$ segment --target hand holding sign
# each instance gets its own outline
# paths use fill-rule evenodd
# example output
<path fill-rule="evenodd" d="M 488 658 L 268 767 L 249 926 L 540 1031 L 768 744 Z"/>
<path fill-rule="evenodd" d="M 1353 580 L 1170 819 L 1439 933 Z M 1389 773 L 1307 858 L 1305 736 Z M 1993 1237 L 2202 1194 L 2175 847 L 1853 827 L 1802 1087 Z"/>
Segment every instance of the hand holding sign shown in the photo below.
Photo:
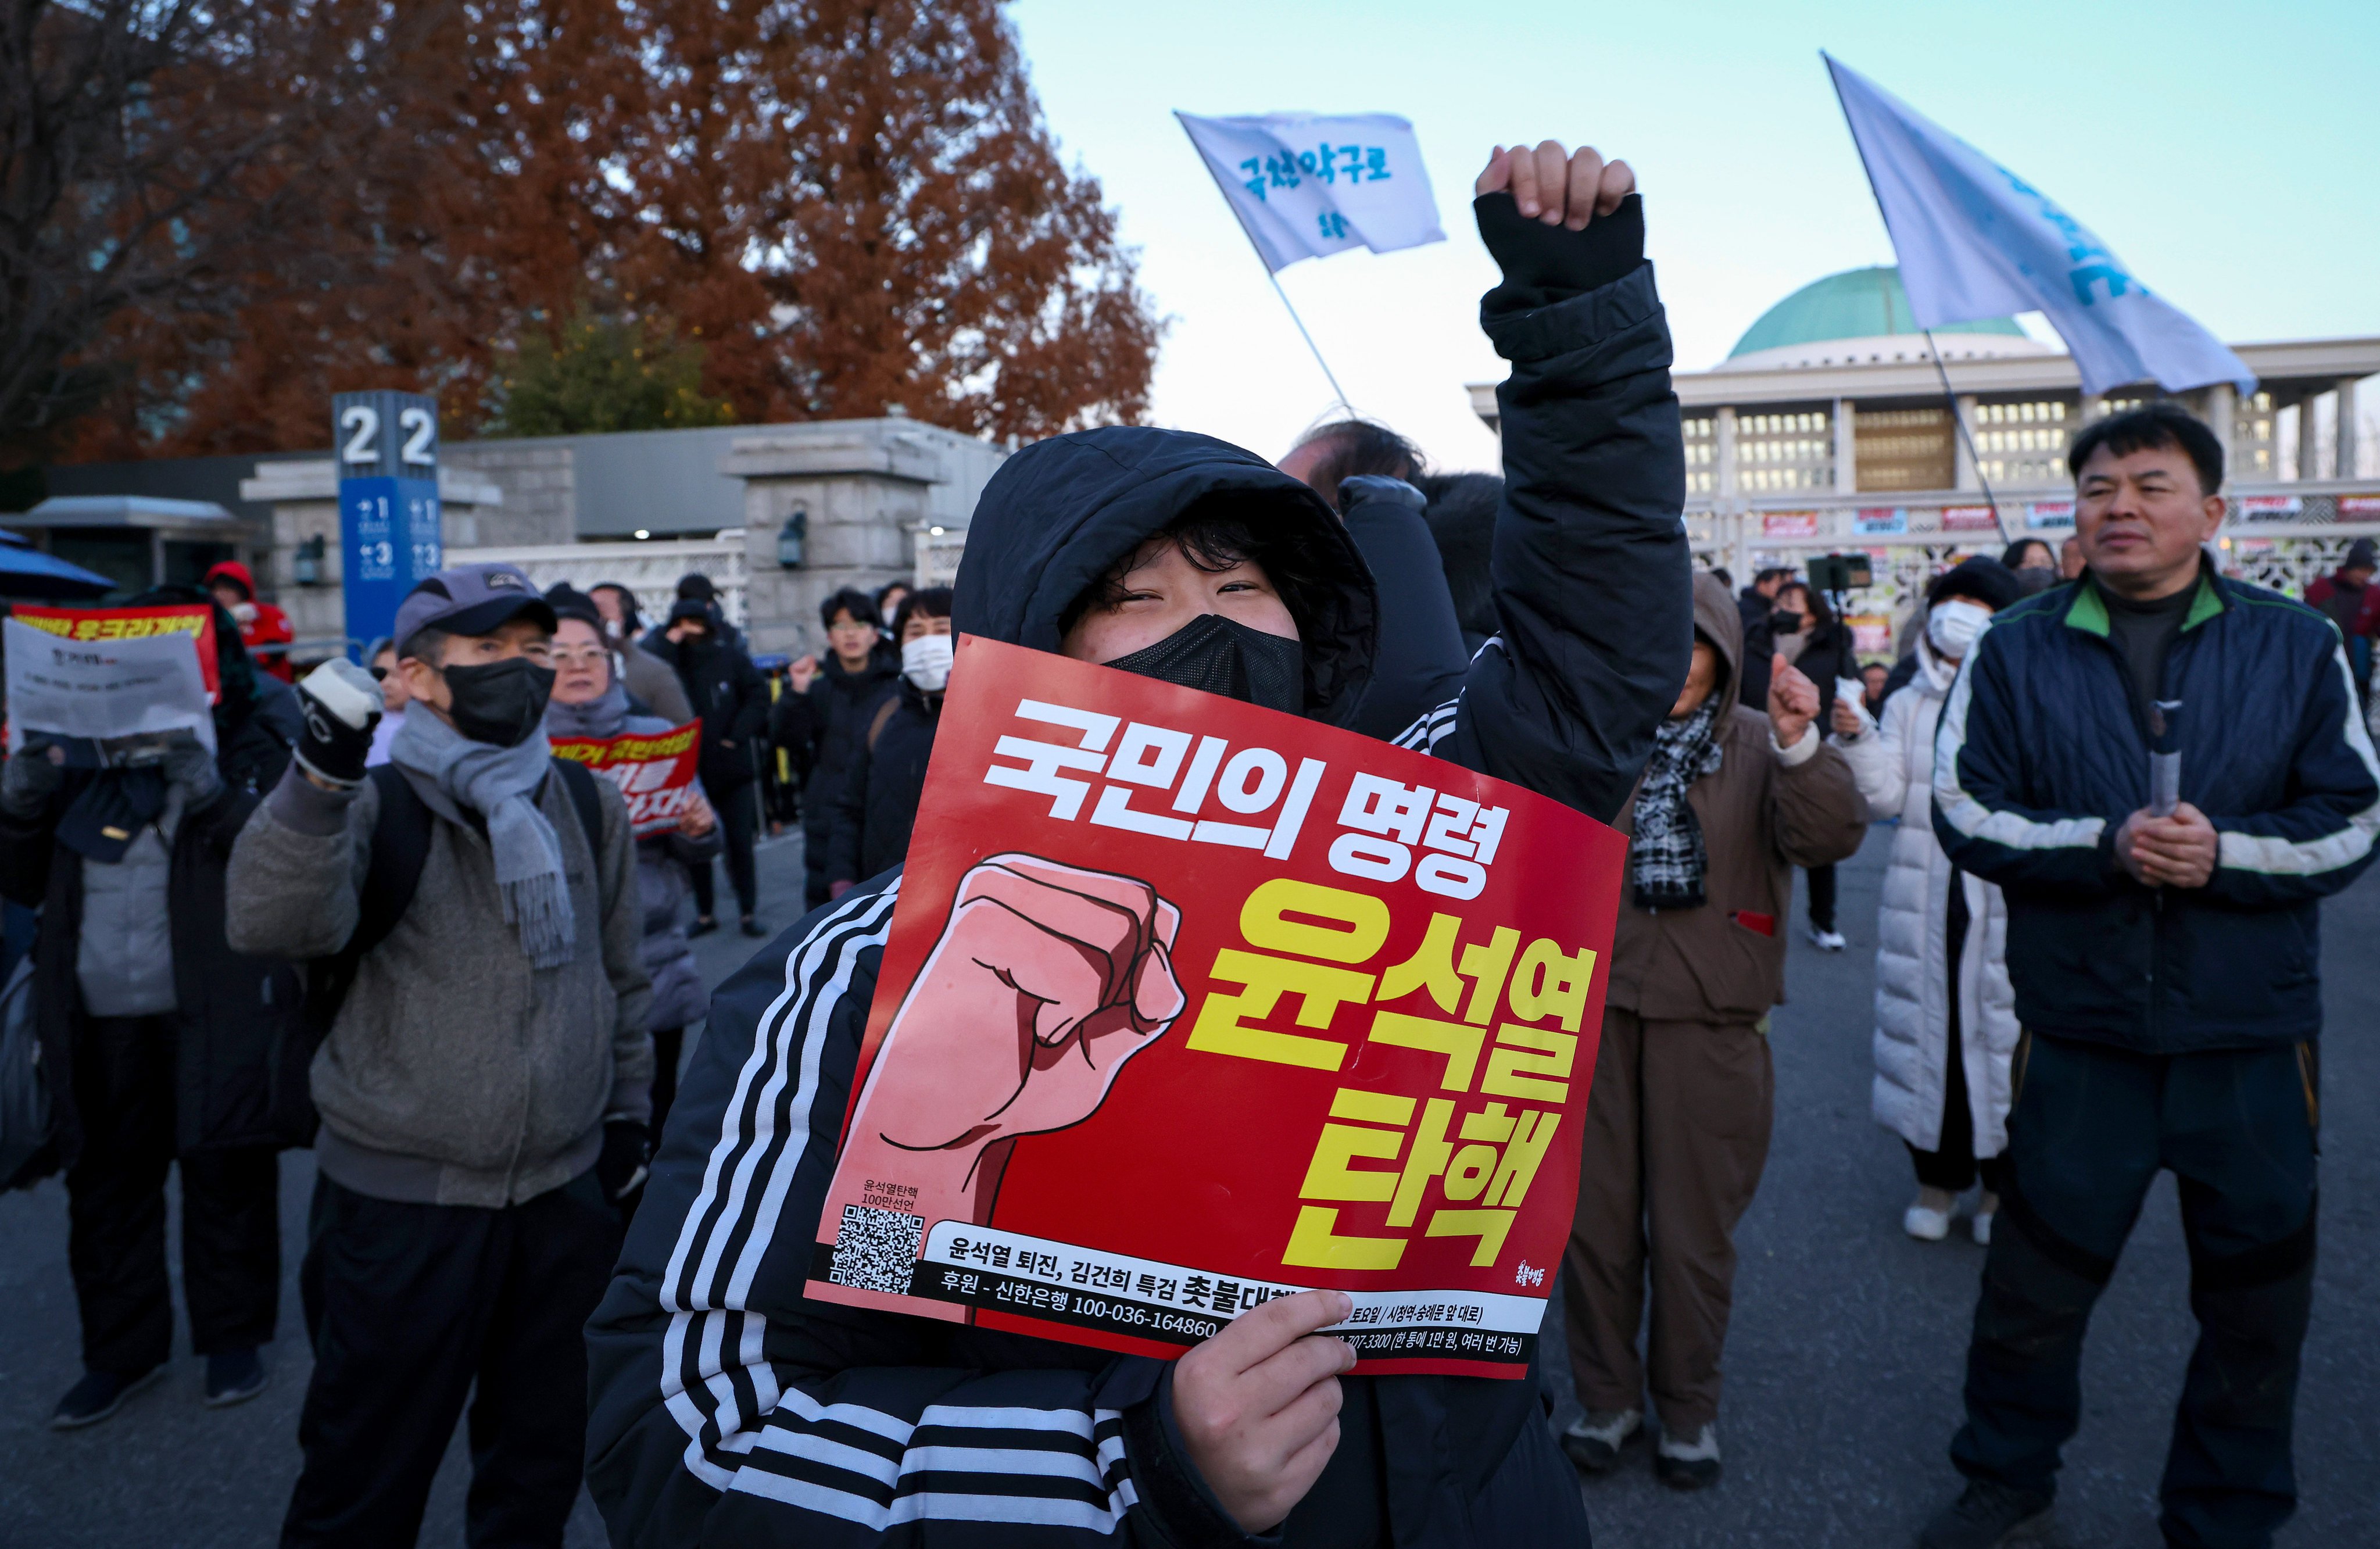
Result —
<path fill-rule="evenodd" d="M 1268 1302 L 1184 1354 L 1176 1367 L 1172 1396 L 1175 1421 L 1200 1476 L 1232 1519 L 1249 1534 L 1264 1533 L 1280 1523 L 1311 1488 L 1339 1444 L 1340 1376 L 1357 1363 L 1353 1346 L 1315 1332 L 1349 1317 L 1353 1301 L 1342 1292 L 1315 1289 Z"/>
<path fill-rule="evenodd" d="M 919 1205 L 927 1219 L 984 1220 L 998 1181 L 999 1164 L 978 1165 L 987 1147 L 1081 1122 L 1099 1107 L 1124 1063 L 1168 1030 L 1186 1003 L 1169 959 L 1180 913 L 1141 881 L 1013 854 L 992 857 L 970 869 L 958 888 L 941 936 L 887 1034 L 886 1048 L 900 1047 L 901 1058 L 879 1058 L 867 1092 L 866 1128 L 851 1138 L 854 1156 L 878 1146 L 905 1154 L 897 1172 L 912 1175 L 920 1155 L 940 1156 L 942 1200 Z"/>

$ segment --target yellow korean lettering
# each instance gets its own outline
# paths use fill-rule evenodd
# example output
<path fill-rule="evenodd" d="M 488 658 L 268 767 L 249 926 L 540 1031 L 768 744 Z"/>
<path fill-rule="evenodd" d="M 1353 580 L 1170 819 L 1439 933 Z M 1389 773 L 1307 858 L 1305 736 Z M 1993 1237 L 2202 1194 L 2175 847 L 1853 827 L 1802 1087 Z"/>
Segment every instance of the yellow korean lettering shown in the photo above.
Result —
<path fill-rule="evenodd" d="M 1459 971 L 1475 983 L 1464 1014 L 1464 1020 L 1485 1026 L 1491 1018 L 1502 991 L 1519 943 L 1519 933 L 1511 927 L 1498 927 L 1486 945 L 1475 945 L 1464 947 Z"/>
<path fill-rule="evenodd" d="M 1508 1145 L 1486 1191 L 1488 1203 L 1508 1207 L 1521 1206 L 1557 1129 L 1561 1115 L 1548 1111 L 1534 1111 L 1522 1114 L 1512 1141 Z"/>
<path fill-rule="evenodd" d="M 1281 1260 L 1285 1265 L 1348 1270 L 1391 1270 L 1398 1266 L 1404 1245 L 1403 1238 L 1340 1235 L 1336 1230 L 1339 1211 L 1334 1207 L 1302 1205 Z"/>
<path fill-rule="evenodd" d="M 1475 1199 L 1483 1192 L 1498 1164 L 1499 1153 L 1494 1145 L 1475 1143 L 1463 1146 L 1456 1151 L 1445 1172 L 1443 1190 L 1449 1199 L 1463 1202 Z"/>
<path fill-rule="evenodd" d="M 1444 1138 L 1454 1107 L 1451 1099 L 1428 1099 L 1398 1181 L 1386 1222 L 1390 1226 L 1411 1226 L 1416 1219 L 1421 1200 L 1431 1179 L 1442 1174 L 1452 1157 L 1453 1148 Z"/>
<path fill-rule="evenodd" d="M 1383 1010 L 1375 1013 L 1370 1036 L 1377 1043 L 1418 1049 L 1444 1055 L 1446 1063 L 1441 1079 L 1442 1091 L 1469 1092 L 1486 1035 L 1483 1030 L 1461 1023 L 1452 1023 Z"/>
<path fill-rule="evenodd" d="M 1409 959 L 1387 969 L 1380 977 L 1379 999 L 1392 1002 L 1426 986 L 1442 1012 L 1454 1013 L 1463 986 L 1454 966 L 1454 954 L 1461 922 L 1455 916 L 1434 912 L 1423 942 Z"/>
<path fill-rule="evenodd" d="M 1361 964 L 1377 953 L 1388 934 L 1391 919 L 1385 902 L 1372 896 L 1286 878 L 1269 880 L 1255 889 L 1244 903 L 1239 921 L 1243 935 L 1254 946 L 1340 963 Z M 1330 922 L 1327 926 L 1288 918 L 1291 913 Z"/>
<path fill-rule="evenodd" d="M 1343 1064 L 1347 1047 L 1342 1043 L 1246 1025 L 1270 1016 L 1284 993 L 1301 997 L 1295 1023 L 1306 1028 L 1328 1028 L 1342 1003 L 1369 1001 L 1375 976 L 1308 962 L 1226 948 L 1220 950 L 1208 978 L 1245 985 L 1243 994 L 1208 992 L 1186 1045 L 1193 1050 L 1334 1071 Z"/>
<path fill-rule="evenodd" d="M 1485 1109 L 1464 1116 L 1460 1128 L 1460 1138 L 1466 1141 L 1486 1141 L 1500 1144 L 1510 1139 L 1515 1128 L 1516 1120 L 1508 1111 L 1504 1103 L 1488 1104 Z"/>
<path fill-rule="evenodd" d="M 1488 1267 L 1496 1262 L 1517 1212 L 1505 1209 L 1442 1209 L 1433 1212 L 1425 1235 L 1431 1237 L 1476 1237 L 1480 1240 L 1470 1260 L 1472 1267 Z"/>
<path fill-rule="evenodd" d="M 1385 1202 L 1391 1199 L 1399 1177 L 1394 1170 L 1357 1169 L 1349 1165 L 1357 1157 L 1394 1162 L 1403 1143 L 1403 1128 L 1411 1122 L 1415 1105 L 1414 1099 L 1342 1088 L 1334 1097 L 1330 1116 L 1361 1122 L 1324 1124 L 1299 1193 L 1302 1199 L 1349 1201 Z"/>
<path fill-rule="evenodd" d="M 1533 941 L 1522 957 L 1511 986 L 1511 1006 L 1515 1016 L 1523 1021 L 1537 1021 L 1548 1016 L 1559 1016 L 1565 1031 L 1578 1032 L 1597 957 L 1593 948 L 1583 948 L 1573 956 L 1564 954 L 1557 943 L 1547 937 Z"/>
<path fill-rule="evenodd" d="M 1566 1104 L 1578 1040 L 1574 1034 L 1507 1023 L 1499 1026 L 1496 1047 L 1489 1051 L 1487 1074 L 1479 1085 L 1482 1092 L 1492 1095 Z"/>

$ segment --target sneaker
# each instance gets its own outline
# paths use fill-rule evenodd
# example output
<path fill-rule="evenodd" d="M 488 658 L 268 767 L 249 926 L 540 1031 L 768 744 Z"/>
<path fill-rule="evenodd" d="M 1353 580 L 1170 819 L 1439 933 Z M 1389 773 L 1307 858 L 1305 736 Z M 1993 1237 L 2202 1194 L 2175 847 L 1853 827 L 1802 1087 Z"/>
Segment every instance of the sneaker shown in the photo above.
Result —
<path fill-rule="evenodd" d="M 268 1374 L 257 1350 L 250 1348 L 218 1352 L 208 1356 L 203 1401 L 207 1407 L 217 1408 L 234 1406 L 255 1397 L 265 1387 Z"/>
<path fill-rule="evenodd" d="M 69 1430 L 92 1425 L 112 1416 L 131 1395 L 164 1375 L 165 1366 L 161 1362 L 138 1374 L 126 1376 L 89 1370 L 57 1404 L 51 1422 L 54 1429 Z"/>
<path fill-rule="evenodd" d="M 1700 1490 L 1716 1483 L 1720 1476 L 1721 1464 L 1715 1423 L 1706 1423 L 1693 1437 L 1682 1437 L 1665 1429 L 1655 1456 L 1655 1475 L 1659 1482 L 1680 1491 Z"/>
<path fill-rule="evenodd" d="M 1941 1241 L 1948 1236 L 1958 1196 L 1937 1189 L 1921 1187 L 1916 1201 L 1904 1212 L 1903 1227 L 1908 1236 L 1922 1241 Z"/>
<path fill-rule="evenodd" d="M 1807 938 L 1819 949 L 1829 952 L 1840 952 L 1847 947 L 1847 938 L 1838 931 L 1812 926 L 1807 927 Z"/>
<path fill-rule="evenodd" d="M 1961 1496 L 1936 1515 L 1918 1536 L 1918 1549 L 1991 1549 L 2034 1540 L 2050 1521 L 2053 1497 L 2048 1493 L 2021 1490 L 1985 1479 L 1969 1480 Z"/>
<path fill-rule="evenodd" d="M 750 938 L 761 938 L 768 934 L 767 929 L 753 916 L 748 914 L 742 917 L 740 924 L 741 934 Z"/>
<path fill-rule="evenodd" d="M 1604 1474 L 1618 1465 L 1622 1447 L 1644 1435 L 1642 1411 L 1633 1409 L 1619 1411 L 1591 1411 L 1572 1423 L 1560 1437 L 1561 1446 L 1579 1470 L 1591 1474 Z"/>
<path fill-rule="evenodd" d="M 1989 1246 L 1998 1201 L 1995 1195 L 1985 1193 L 1980 1197 L 1977 1212 L 1971 1220 L 1971 1232 L 1973 1241 L 1980 1246 Z"/>
<path fill-rule="evenodd" d="M 688 939 L 700 937 L 715 932 L 720 928 L 718 920 L 710 917 L 699 917 L 686 929 Z"/>

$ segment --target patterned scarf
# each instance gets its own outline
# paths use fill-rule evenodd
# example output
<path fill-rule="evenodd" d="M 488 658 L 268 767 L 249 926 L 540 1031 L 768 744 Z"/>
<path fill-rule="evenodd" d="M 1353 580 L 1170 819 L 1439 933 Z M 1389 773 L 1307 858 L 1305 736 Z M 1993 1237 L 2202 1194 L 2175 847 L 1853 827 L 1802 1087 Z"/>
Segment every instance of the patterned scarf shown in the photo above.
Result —
<path fill-rule="evenodd" d="M 1707 855 L 1699 822 L 1686 798 L 1694 782 L 1720 769 L 1722 751 L 1716 738 L 1721 694 L 1715 693 L 1683 719 L 1665 720 L 1656 730 L 1656 743 L 1636 798 L 1631 860 L 1634 903 L 1646 910 L 1692 909 L 1704 906 Z"/>

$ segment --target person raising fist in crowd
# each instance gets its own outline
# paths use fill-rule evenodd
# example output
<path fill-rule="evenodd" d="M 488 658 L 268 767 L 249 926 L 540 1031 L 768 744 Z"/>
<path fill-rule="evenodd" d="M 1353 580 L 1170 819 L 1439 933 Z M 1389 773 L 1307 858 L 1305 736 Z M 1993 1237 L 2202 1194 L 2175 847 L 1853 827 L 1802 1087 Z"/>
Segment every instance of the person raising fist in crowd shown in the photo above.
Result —
<path fill-rule="evenodd" d="M 719 992 L 613 1290 L 589 1328 L 595 1376 L 589 1484 L 615 1540 L 651 1545 L 905 1543 L 1207 1544 L 1583 1543 L 1588 1534 L 1575 1478 L 1548 1436 L 1536 1384 L 1420 1376 L 1367 1380 L 1341 1338 L 1350 1301 L 1335 1289 L 1270 1300 L 1172 1362 L 808 1300 L 801 1295 L 901 872 L 859 869 L 843 897 L 782 936 Z M 1513 368 L 1502 393 L 1507 484 L 1496 536 L 1501 633 L 1400 742 L 1610 819 L 1625 802 L 1691 656 L 1682 445 L 1664 317 L 1643 251 L 1643 213 L 1627 164 L 1551 142 L 1494 152 L 1475 187 L 1475 217 L 1503 277 L 1481 308 L 1485 328 Z M 1194 433 L 1114 425 L 1038 442 L 1009 457 L 982 494 L 949 608 L 949 628 L 1337 724 L 1355 706 L 1371 671 L 1381 619 L 1372 576 L 1328 503 L 1253 453 Z M 1010 1037 L 1033 1010 L 1004 963 L 977 961 L 983 1037 Z M 909 684 L 937 665 L 923 634 L 904 645 Z M 1805 729 L 1815 698 L 1781 706 Z"/>

